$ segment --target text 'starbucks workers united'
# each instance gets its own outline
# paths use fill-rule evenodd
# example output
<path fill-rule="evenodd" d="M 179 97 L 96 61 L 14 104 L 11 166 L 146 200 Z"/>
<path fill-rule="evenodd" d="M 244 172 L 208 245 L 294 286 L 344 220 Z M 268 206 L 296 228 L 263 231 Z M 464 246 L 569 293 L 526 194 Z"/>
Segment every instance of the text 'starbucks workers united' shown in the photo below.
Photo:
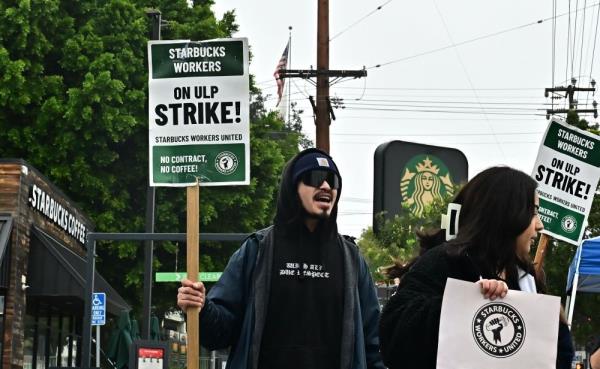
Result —
<path fill-rule="evenodd" d="M 544 232 L 558 239 L 574 244 L 578 244 L 582 238 L 586 223 L 586 219 L 590 211 L 600 174 L 600 137 L 567 124 L 558 118 L 552 118 L 540 147 L 532 176 L 538 183 L 538 192 L 540 200 L 539 216 L 543 223 L 545 228 Z"/>
<path fill-rule="evenodd" d="M 248 184 L 250 178 L 249 151 L 249 79 L 247 38 L 221 39 L 198 42 L 186 41 L 152 41 L 148 43 L 149 67 L 149 144 L 150 186 L 188 186 L 196 183 L 196 177 L 204 186 L 219 185 L 237 185 Z"/>

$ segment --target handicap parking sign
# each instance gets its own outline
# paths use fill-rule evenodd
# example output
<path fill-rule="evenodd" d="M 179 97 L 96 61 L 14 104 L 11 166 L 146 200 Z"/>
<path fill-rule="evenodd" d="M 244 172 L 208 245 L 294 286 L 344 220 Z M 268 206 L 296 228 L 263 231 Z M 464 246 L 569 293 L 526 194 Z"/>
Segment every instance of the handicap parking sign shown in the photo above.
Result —
<path fill-rule="evenodd" d="M 92 326 L 105 325 L 106 321 L 106 293 L 93 293 L 91 306 L 92 310 Z"/>

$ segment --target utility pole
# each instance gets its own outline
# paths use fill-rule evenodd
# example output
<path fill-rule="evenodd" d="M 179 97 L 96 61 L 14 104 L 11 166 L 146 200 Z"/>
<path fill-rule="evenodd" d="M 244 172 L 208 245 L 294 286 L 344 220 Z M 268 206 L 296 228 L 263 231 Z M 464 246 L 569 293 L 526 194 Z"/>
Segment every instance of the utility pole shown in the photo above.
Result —
<path fill-rule="evenodd" d="M 279 74 L 279 78 L 301 78 L 305 79 L 316 78 L 316 102 L 311 95 L 309 98 L 315 114 L 316 136 L 316 147 L 328 153 L 330 150 L 330 139 L 329 128 L 331 121 L 331 116 L 335 120 L 329 96 L 330 78 L 357 78 L 366 77 L 367 73 L 365 69 L 359 70 L 329 70 L 329 0 L 318 0 L 318 5 L 317 46 L 317 69 L 303 70 L 280 69 Z"/>
<path fill-rule="evenodd" d="M 329 114 L 329 79 L 327 75 L 317 75 L 316 98 L 316 147 L 328 153 L 330 150 L 329 133 L 329 127 L 331 122 Z M 318 19 L 317 42 L 317 70 L 324 71 L 329 69 L 329 0 L 318 0 Z"/>
<path fill-rule="evenodd" d="M 594 119 L 598 117 L 597 108 L 597 103 L 595 100 L 593 103 L 593 109 L 576 109 L 577 104 L 577 100 L 574 99 L 575 92 L 595 92 L 595 80 L 591 80 L 591 87 L 588 88 L 576 87 L 577 80 L 574 78 L 571 79 L 571 84 L 566 87 L 561 86 L 557 87 L 547 88 L 545 90 L 545 97 L 549 97 L 549 93 L 561 92 L 565 92 L 565 98 L 568 98 L 569 102 L 569 109 L 547 109 L 546 114 L 546 118 L 549 119 L 551 115 L 556 114 L 565 114 L 572 110 L 578 113 L 591 113 L 594 115 Z"/>

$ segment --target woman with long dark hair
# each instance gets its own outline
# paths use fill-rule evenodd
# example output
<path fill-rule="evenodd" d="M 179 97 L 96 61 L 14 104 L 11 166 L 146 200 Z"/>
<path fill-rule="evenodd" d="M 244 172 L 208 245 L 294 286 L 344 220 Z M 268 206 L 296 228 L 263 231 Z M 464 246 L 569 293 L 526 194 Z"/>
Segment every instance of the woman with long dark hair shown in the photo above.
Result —
<path fill-rule="evenodd" d="M 529 257 L 530 248 L 543 226 L 537 214 L 539 203 L 536 191 L 536 182 L 525 173 L 508 167 L 494 167 L 481 172 L 465 185 L 453 201 L 461 205 L 458 232 L 455 239 L 445 243 L 442 231 L 419 234 L 421 245 L 421 255 L 407 266 L 394 268 L 388 272 L 391 277 L 401 277 L 400 285 L 383 310 L 380 322 L 380 334 L 381 350 L 384 362 L 390 369 L 411 368 L 427 369 L 436 367 L 438 336 L 442 299 L 447 278 L 452 278 L 480 283 L 482 295 L 491 300 L 505 297 L 509 289 L 545 293 L 543 281 L 535 276 L 533 265 Z M 573 352 L 572 342 L 565 321 L 560 322 L 557 368 L 569 367 Z"/>

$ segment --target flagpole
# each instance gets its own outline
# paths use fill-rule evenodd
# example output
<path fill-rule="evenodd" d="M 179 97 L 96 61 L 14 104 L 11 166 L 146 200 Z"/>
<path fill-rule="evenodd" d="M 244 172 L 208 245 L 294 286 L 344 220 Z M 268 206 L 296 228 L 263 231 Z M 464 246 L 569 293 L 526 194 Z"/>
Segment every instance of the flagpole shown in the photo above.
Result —
<path fill-rule="evenodd" d="M 291 120 L 290 118 L 291 104 L 291 79 L 288 84 L 288 103 L 287 118 L 287 122 L 289 126 Z M 288 64 L 287 69 L 291 69 L 291 52 L 292 48 L 291 41 L 291 36 L 292 26 L 288 26 L 289 32 L 289 36 L 288 43 L 289 47 L 288 52 Z"/>

